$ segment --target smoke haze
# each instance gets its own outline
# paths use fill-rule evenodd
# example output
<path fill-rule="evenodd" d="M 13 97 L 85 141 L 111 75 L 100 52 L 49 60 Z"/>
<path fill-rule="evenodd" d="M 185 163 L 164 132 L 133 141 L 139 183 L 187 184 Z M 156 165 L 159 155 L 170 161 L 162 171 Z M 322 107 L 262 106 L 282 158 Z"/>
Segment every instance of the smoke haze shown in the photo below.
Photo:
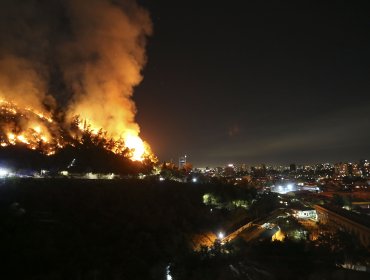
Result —
<path fill-rule="evenodd" d="M 133 88 L 142 80 L 141 71 L 146 62 L 145 48 L 147 36 L 151 35 L 152 27 L 148 12 L 142 8 L 133 0 L 30 0 L 26 1 L 16 0 L 5 0 L 0 3 L 0 99 L 14 103 L 21 107 L 30 107 L 45 114 L 57 110 L 62 112 L 63 120 L 68 124 L 76 116 L 90 124 L 92 129 L 105 129 L 113 139 L 132 137 L 138 137 L 139 127 L 135 121 L 136 108 L 132 98 Z"/>

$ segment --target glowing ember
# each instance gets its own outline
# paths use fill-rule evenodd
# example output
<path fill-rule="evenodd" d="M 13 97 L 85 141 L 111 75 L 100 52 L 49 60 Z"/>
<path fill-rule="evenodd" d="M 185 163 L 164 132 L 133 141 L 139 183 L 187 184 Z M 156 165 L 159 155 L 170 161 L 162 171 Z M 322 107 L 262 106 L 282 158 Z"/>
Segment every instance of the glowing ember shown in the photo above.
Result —
<path fill-rule="evenodd" d="M 15 136 L 13 133 L 9 133 L 8 136 L 9 141 L 14 141 L 16 137 Z"/>
<path fill-rule="evenodd" d="M 18 135 L 17 138 L 18 140 L 26 144 L 29 144 L 28 140 L 23 136 L 25 135 Z"/>
<path fill-rule="evenodd" d="M 34 127 L 35 133 L 36 131 L 39 135 L 41 132 L 41 127 L 39 126 L 35 126 L 37 127 Z"/>
<path fill-rule="evenodd" d="M 26 108 L 26 110 L 31 112 L 38 116 L 40 118 L 46 120 L 51 123 L 53 122 L 52 118 L 50 116 L 46 116 L 45 114 L 38 112 L 38 111 L 31 108 Z"/>
<path fill-rule="evenodd" d="M 48 140 L 46 136 L 41 136 L 40 139 L 44 142 L 48 142 Z"/>

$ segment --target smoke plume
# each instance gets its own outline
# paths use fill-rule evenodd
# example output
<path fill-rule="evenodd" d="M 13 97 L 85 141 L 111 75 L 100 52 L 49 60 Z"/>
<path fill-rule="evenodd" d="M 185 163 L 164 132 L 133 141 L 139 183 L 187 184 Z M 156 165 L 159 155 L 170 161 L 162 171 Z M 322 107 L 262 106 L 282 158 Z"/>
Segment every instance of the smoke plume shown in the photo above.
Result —
<path fill-rule="evenodd" d="M 133 88 L 142 80 L 141 71 L 146 62 L 145 46 L 147 37 L 151 34 L 152 26 L 148 12 L 137 4 L 135 0 L 3 0 L 0 5 L 0 99 L 13 103 L 20 107 L 29 107 L 44 114 L 62 112 L 63 120 L 68 124 L 77 116 L 90 125 L 93 130 L 104 129 L 113 139 L 124 139 L 130 147 L 130 142 L 141 141 L 138 137 L 139 127 L 135 120 L 136 107 L 132 99 Z"/>

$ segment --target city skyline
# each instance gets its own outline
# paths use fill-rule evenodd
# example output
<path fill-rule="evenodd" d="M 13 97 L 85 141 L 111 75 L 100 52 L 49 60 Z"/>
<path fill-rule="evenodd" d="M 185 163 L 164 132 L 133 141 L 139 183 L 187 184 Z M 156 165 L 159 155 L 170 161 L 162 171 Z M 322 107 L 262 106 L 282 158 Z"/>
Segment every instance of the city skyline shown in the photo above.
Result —
<path fill-rule="evenodd" d="M 368 161 L 368 159 L 363 157 L 358 159 L 349 160 L 317 161 L 307 162 L 309 161 L 302 161 L 296 162 L 292 161 L 278 162 L 272 162 L 270 161 L 262 162 L 234 161 L 233 160 L 217 163 L 219 164 L 193 164 L 191 155 L 187 155 L 188 163 L 193 165 L 194 168 L 217 167 L 226 166 L 231 164 L 238 166 L 244 165 L 249 166 L 259 166 L 263 165 L 270 166 L 285 166 L 289 167 L 289 165 L 294 164 L 298 166 L 310 166 L 328 164 L 334 165 L 338 163 L 358 163 L 362 161 Z M 176 164 L 182 157 L 181 155 L 178 159 L 163 160 L 160 162 L 165 162 L 169 163 L 171 162 Z"/>

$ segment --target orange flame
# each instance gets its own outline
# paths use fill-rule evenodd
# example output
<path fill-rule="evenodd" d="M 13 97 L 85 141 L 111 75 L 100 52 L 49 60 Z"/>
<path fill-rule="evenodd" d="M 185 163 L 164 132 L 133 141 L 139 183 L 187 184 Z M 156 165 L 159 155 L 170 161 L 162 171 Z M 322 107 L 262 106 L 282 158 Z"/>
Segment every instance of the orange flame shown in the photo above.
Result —
<path fill-rule="evenodd" d="M 5 124 L 3 120 L 0 126 L 3 134 L 1 138 L 0 145 L 2 147 L 19 144 L 27 145 L 28 148 L 35 150 L 41 148 L 46 155 L 53 155 L 57 150 L 62 148 L 69 144 L 65 142 L 62 136 L 58 135 L 56 136 L 51 133 L 51 126 L 59 126 L 54 121 L 50 114 L 37 111 L 30 107 L 23 109 L 19 108 L 15 103 L 0 99 L 0 112 L 5 118 Z M 116 143 L 112 146 L 107 145 L 104 147 L 117 154 L 125 153 L 132 161 L 143 161 L 146 157 L 155 163 L 156 159 L 151 150 L 149 145 L 140 138 L 135 130 L 126 131 L 121 137 L 114 137 L 102 129 L 97 127 L 92 127 L 87 121 L 78 123 L 78 128 L 81 132 L 88 131 L 94 136 L 103 138 L 106 140 L 112 139 Z M 9 123 L 20 117 L 22 120 L 22 126 L 10 125 Z"/>
<path fill-rule="evenodd" d="M 124 137 L 125 146 L 131 150 L 132 150 L 132 154 L 131 159 L 135 161 L 142 161 L 146 152 L 146 148 L 143 141 L 139 136 L 129 134 Z"/>

